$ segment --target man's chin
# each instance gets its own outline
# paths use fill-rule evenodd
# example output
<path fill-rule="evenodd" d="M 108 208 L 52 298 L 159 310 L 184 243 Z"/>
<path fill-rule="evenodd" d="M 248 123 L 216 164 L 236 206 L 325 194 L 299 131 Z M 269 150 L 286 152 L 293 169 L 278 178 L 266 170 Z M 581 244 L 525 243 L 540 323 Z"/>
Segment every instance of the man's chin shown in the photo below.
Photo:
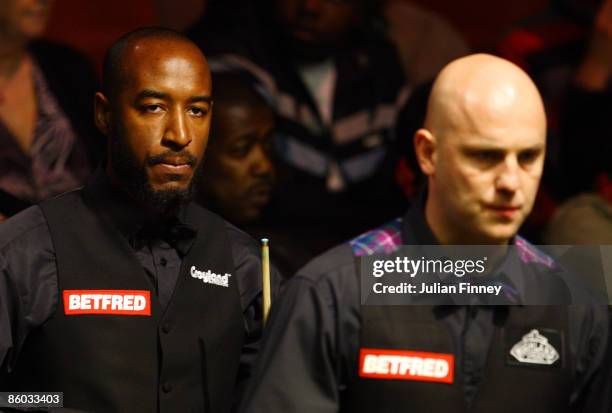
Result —
<path fill-rule="evenodd" d="M 147 182 L 144 187 L 138 190 L 138 198 L 146 205 L 151 208 L 160 212 L 168 212 L 176 209 L 192 200 L 193 194 L 192 186 L 183 184 L 178 182 L 170 182 L 160 185 L 154 185 Z"/>
<path fill-rule="evenodd" d="M 164 183 L 159 183 L 153 184 L 149 183 L 149 187 L 151 191 L 156 192 L 173 192 L 190 191 L 190 185 L 191 184 L 177 181 L 169 181 Z"/>
<path fill-rule="evenodd" d="M 490 244 L 494 245 L 505 244 L 509 242 L 518 232 L 518 226 L 514 223 L 508 223 L 506 224 L 498 224 L 492 225 L 486 228 L 483 232 L 483 238 L 486 242 L 486 244 Z"/>

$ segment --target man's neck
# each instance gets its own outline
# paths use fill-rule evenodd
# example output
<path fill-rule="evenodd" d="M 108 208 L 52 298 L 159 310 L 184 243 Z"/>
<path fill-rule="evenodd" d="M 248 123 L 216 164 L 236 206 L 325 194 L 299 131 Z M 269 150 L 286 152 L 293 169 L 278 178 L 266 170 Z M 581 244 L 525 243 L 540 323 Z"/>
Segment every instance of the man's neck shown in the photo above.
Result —
<path fill-rule="evenodd" d="M 424 214 L 427 225 L 440 245 L 485 245 L 490 247 L 485 248 L 487 255 L 487 264 L 485 272 L 479 275 L 486 276 L 492 272 L 504 259 L 507 254 L 510 240 L 506 240 L 502 242 L 491 242 L 491 240 L 471 235 L 465 231 L 455 227 L 445 219 L 444 210 L 438 207 L 439 204 L 435 203 L 431 198 L 431 194 L 429 194 L 425 203 Z"/>

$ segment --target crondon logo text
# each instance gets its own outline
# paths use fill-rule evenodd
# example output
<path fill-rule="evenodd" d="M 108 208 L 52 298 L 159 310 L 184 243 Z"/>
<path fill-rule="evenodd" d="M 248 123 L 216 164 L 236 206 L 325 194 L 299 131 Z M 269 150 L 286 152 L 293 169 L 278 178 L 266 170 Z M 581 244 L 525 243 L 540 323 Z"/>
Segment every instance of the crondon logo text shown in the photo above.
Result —
<path fill-rule="evenodd" d="M 229 278 L 232 274 L 226 273 L 223 275 L 217 274 L 209 270 L 203 271 L 197 270 L 195 266 L 192 266 L 190 270 L 191 276 L 194 278 L 202 280 L 205 283 L 212 284 L 225 287 L 229 287 Z"/>

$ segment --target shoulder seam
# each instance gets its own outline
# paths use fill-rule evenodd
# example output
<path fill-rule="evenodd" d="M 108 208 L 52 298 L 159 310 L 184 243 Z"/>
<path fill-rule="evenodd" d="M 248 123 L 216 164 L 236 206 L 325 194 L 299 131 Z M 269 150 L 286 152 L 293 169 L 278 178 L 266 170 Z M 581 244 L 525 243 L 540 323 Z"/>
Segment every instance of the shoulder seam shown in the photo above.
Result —
<path fill-rule="evenodd" d="M 31 232 L 41 227 L 42 226 L 46 226 L 46 222 L 42 222 L 33 227 L 29 228 L 23 232 L 17 235 L 13 238 L 7 241 L 2 245 L 0 245 L 0 251 L 5 252 L 7 248 L 8 248 L 14 243 L 18 241 L 29 234 Z"/>

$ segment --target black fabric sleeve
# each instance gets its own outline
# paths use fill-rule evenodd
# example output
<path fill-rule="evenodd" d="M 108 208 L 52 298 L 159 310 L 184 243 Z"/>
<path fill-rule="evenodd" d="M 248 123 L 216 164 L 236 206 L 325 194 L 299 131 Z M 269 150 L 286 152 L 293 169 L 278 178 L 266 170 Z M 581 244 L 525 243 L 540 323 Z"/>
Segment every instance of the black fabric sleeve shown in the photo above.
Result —
<path fill-rule="evenodd" d="M 0 389 L 2 383 L 10 380 L 9 374 L 14 367 L 24 342 L 29 332 L 41 325 L 54 313 L 58 301 L 57 272 L 54 253 L 48 227 L 39 207 L 35 206 L 27 209 L 8 220 L 0 224 Z"/>
<path fill-rule="evenodd" d="M 570 307 L 570 326 L 575 329 L 570 345 L 577 354 L 574 381 L 575 385 L 571 395 L 572 411 L 577 412 L 602 413 L 612 413 L 612 344 L 609 333 L 610 323 L 610 310 L 605 306 L 576 306 Z"/>
<path fill-rule="evenodd" d="M 251 382 L 239 410 L 242 413 L 282 412 L 286 413 L 337 412 L 340 405 L 341 392 L 345 388 L 357 355 L 359 328 L 359 300 L 357 280 L 351 255 L 332 251 L 322 259 L 315 260 L 287 282 L 279 299 L 273 306 Z M 332 268 L 327 264 L 340 263 Z"/>

